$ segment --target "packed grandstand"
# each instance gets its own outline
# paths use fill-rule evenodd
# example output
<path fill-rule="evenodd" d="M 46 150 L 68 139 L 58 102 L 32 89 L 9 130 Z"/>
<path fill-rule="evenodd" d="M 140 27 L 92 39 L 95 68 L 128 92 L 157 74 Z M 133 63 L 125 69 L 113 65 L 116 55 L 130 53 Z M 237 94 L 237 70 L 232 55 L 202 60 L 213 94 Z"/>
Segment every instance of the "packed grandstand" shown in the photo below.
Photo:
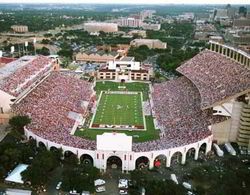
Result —
<path fill-rule="evenodd" d="M 34 82 L 34 80 L 41 76 L 51 68 L 52 59 L 49 58 L 44 56 L 40 56 L 36 57 L 32 56 L 26 56 L 12 62 L 6 66 L 5 65 L 2 69 L 1 67 L 0 78 L 0 89 L 16 97 L 22 93 L 28 87 Z"/>
<path fill-rule="evenodd" d="M 133 142 L 132 147 L 132 151 L 137 152 L 156 151 L 179 147 L 194 143 L 204 139 L 212 135 L 211 125 L 221 122 L 227 119 L 225 116 L 213 115 L 213 106 L 230 97 L 237 97 L 250 90 L 250 70 L 246 67 L 214 51 L 204 50 L 197 55 L 180 66 L 177 71 L 183 75 L 176 79 L 161 83 L 157 83 L 153 84 L 149 91 L 151 99 L 145 104 L 150 107 L 156 129 L 160 129 L 158 139 L 142 142 Z M 72 134 L 72 128 L 78 125 L 82 126 L 85 121 L 92 113 L 96 105 L 96 94 L 94 90 L 94 83 L 82 80 L 71 75 L 64 74 L 58 71 L 53 71 L 29 93 L 19 101 L 12 105 L 12 111 L 16 114 L 27 115 L 33 120 L 26 128 L 36 135 L 51 142 L 67 146 L 88 150 L 96 150 L 96 141 L 81 137 Z M 35 71 L 37 75 L 42 74 L 48 67 L 44 64 L 49 64 L 50 59 L 45 57 L 40 56 L 21 68 L 18 69 L 12 65 L 13 70 L 6 71 L 5 77 L 1 79 L 0 88 L 4 91 L 16 96 L 25 89 L 26 84 L 33 81 L 30 73 Z"/>

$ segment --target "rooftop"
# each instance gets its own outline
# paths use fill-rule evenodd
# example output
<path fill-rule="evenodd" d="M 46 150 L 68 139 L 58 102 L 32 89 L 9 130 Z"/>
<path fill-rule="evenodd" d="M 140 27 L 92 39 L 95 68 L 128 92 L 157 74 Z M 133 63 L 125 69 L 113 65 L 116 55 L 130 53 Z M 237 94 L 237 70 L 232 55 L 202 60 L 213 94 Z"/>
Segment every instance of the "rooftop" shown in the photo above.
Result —
<path fill-rule="evenodd" d="M 5 181 L 10 182 L 19 183 L 23 184 L 24 183 L 21 176 L 21 173 L 27 169 L 28 167 L 28 165 L 24 164 L 19 164 L 5 179 Z"/>

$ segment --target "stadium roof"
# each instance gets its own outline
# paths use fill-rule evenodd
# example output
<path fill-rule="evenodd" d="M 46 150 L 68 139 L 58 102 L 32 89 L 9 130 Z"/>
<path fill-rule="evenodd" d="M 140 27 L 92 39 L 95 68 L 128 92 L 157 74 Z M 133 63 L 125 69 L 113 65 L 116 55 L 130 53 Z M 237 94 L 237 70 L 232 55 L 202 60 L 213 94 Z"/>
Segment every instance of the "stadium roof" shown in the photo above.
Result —
<path fill-rule="evenodd" d="M 235 98 L 246 93 L 250 91 L 250 70 L 246 68 L 242 65 L 220 54 L 211 51 L 205 50 L 186 62 L 176 70 L 185 76 L 192 81 L 198 89 L 201 97 L 201 108 L 206 109 L 220 104 L 230 99 Z"/>

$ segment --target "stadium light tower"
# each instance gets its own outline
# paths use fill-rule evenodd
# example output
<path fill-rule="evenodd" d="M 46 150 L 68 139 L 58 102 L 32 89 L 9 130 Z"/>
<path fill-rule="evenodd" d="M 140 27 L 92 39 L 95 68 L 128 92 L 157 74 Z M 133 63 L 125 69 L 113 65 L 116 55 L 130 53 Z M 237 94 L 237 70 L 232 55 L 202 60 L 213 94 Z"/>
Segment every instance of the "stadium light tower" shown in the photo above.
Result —
<path fill-rule="evenodd" d="M 25 55 L 27 55 L 27 53 L 28 41 L 25 41 Z"/>
<path fill-rule="evenodd" d="M 36 42 L 36 38 L 33 39 L 34 48 L 35 56 L 36 54 L 36 44 L 35 46 Z"/>
<path fill-rule="evenodd" d="M 12 57 L 14 57 L 13 54 L 14 56 L 15 47 L 13 46 L 11 46 L 11 51 L 10 51 L 12 55 Z"/>

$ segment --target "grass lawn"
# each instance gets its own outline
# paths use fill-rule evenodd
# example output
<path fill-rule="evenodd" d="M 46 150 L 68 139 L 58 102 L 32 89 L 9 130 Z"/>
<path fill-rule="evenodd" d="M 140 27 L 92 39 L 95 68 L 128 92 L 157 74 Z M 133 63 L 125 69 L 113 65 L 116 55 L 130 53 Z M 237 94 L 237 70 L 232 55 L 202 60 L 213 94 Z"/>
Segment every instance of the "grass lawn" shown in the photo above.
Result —
<path fill-rule="evenodd" d="M 155 129 L 152 116 L 145 116 L 146 122 L 146 127 L 147 127 L 146 131 L 129 131 L 121 130 L 117 132 L 125 133 L 126 135 L 133 136 L 133 142 L 143 142 L 151 140 L 154 140 L 159 138 L 159 130 Z M 100 135 L 104 133 L 105 132 L 113 132 L 110 130 L 90 129 L 84 129 L 83 131 L 77 130 L 75 133 L 76 136 L 82 136 L 89 139 L 94 140 L 96 139 L 96 135 Z"/>
<path fill-rule="evenodd" d="M 93 123 L 94 124 L 116 125 L 143 125 L 143 118 L 141 98 L 141 93 L 133 94 L 112 94 L 104 92 L 103 92 L 99 103 Z"/>
<path fill-rule="evenodd" d="M 97 81 L 96 84 L 95 89 L 98 95 L 101 91 L 124 91 L 124 88 L 118 88 L 120 87 L 124 87 L 129 91 L 135 91 L 142 92 L 143 94 L 143 99 L 144 101 L 148 99 L 149 85 L 148 83 L 133 82 L 131 83 L 124 83 L 108 81 Z"/>

